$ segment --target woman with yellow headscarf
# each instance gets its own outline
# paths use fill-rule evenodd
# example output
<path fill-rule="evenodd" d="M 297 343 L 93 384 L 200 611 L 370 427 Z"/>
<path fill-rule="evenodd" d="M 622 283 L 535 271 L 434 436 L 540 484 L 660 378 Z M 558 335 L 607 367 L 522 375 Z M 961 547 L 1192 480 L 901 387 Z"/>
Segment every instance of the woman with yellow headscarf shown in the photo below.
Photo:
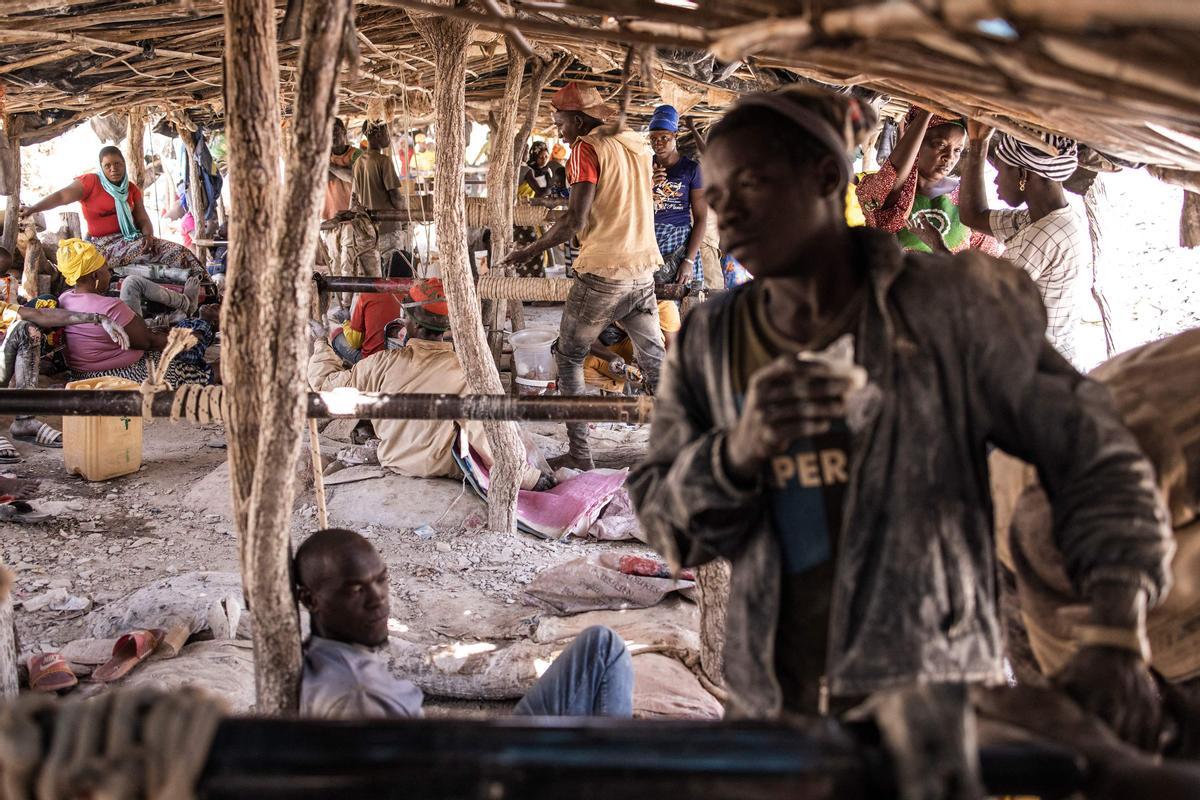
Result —
<path fill-rule="evenodd" d="M 120 325 L 128 332 L 129 349 L 116 346 L 105 333 L 104 324 L 73 324 L 66 329 L 67 365 L 74 380 L 106 376 L 119 377 L 141 382 L 145 380 L 166 344 L 167 332 L 150 329 L 142 318 L 124 301 L 106 294 L 111 284 L 112 274 L 102 253 L 91 243 L 78 239 L 68 239 L 60 242 L 57 255 L 57 268 L 71 289 L 59 297 L 60 306 L 67 310 L 97 315 Z M 215 371 L 202 361 L 203 351 L 215 336 L 211 319 L 188 321 L 201 340 L 199 358 L 181 356 L 172 363 L 166 374 L 166 382 L 173 387 L 183 383 L 209 384 L 215 382 Z"/>
<path fill-rule="evenodd" d="M 44 330 L 78 324 L 101 325 L 104 332 L 117 347 L 128 347 L 128 338 L 121 326 L 97 314 L 83 313 L 48 307 L 27 307 L 0 301 L 0 387 L 20 389 L 37 389 Z M 62 433 L 51 426 L 29 415 L 18 415 L 9 428 L 12 439 L 49 448 L 62 448 Z M 22 458 L 10 440 L 0 435 L 0 465 L 20 462 Z M 13 259 L 9 252 L 0 248 L 0 272 L 7 272 L 13 268 Z"/>

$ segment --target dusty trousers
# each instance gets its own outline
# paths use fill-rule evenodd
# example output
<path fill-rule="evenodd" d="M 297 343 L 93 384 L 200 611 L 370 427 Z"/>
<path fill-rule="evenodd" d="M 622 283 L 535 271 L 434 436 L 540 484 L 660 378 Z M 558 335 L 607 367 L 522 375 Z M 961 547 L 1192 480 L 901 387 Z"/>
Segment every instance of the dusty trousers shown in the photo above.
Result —
<path fill-rule="evenodd" d="M 585 395 L 584 363 L 591 346 L 607 326 L 615 322 L 624 329 L 633 345 L 635 358 L 644 375 L 647 389 L 652 392 L 657 385 L 665 350 L 658 314 L 653 279 L 649 276 L 640 281 L 611 281 L 586 273 L 579 273 L 575 279 L 563 310 L 556 356 L 560 393 L 565 396 Z M 587 422 L 567 423 L 570 454 L 577 459 L 590 461 L 590 448 L 587 436 Z"/>

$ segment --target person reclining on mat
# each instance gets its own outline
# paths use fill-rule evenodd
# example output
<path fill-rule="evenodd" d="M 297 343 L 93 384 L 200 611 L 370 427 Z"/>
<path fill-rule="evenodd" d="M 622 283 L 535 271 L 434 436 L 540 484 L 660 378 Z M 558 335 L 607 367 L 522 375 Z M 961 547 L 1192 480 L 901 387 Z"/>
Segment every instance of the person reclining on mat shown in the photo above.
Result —
<path fill-rule="evenodd" d="M 66 310 L 97 314 L 127 329 L 128 341 L 124 347 L 116 343 L 101 324 L 72 324 L 66 328 L 67 363 L 74 380 L 102 377 L 117 377 L 140 382 L 145 381 L 151 368 L 155 366 L 167 342 L 168 332 L 151 330 L 137 311 L 126 302 L 106 295 L 112 280 L 112 274 L 102 253 L 93 244 L 77 239 L 67 239 L 58 244 L 57 267 L 71 289 L 60 296 L 59 303 Z M 182 383 L 210 384 L 218 381 L 212 366 L 189 359 L 175 359 L 167 370 L 165 380 L 173 389 Z M 199 339 L 198 347 L 207 347 L 216 335 L 205 320 L 196 319 L 189 323 Z M 194 293 L 188 297 L 189 307 L 194 301 Z M 199 286 L 189 281 L 189 287 Z"/>
<path fill-rule="evenodd" d="M 378 352 L 361 360 L 349 369 L 329 344 L 319 324 L 313 332 L 317 337 L 308 367 L 308 380 L 311 390 L 321 392 L 343 387 L 352 387 L 364 392 L 396 394 L 438 394 L 463 395 L 469 393 L 466 377 L 452 343 L 445 340 L 450 327 L 449 312 L 440 278 L 419 280 L 405 295 L 407 343 L 403 348 Z M 452 421 L 425 419 L 374 419 L 374 428 L 381 441 L 378 451 L 379 462 L 384 467 L 410 477 L 462 477 L 452 453 L 461 427 L 465 430 L 471 447 L 489 467 L 493 462 L 483 424 L 476 420 L 459 425 Z M 552 485 L 551 479 L 543 477 L 538 468 L 527 463 L 521 484 L 522 488 L 542 490 Z"/>
<path fill-rule="evenodd" d="M 53 308 L 27 307 L 0 301 L 0 388 L 37 389 L 42 350 L 43 330 L 71 325 L 96 324 L 118 349 L 129 347 L 128 335 L 119 324 L 99 314 Z M 30 415 L 17 415 L 10 427 L 10 434 L 15 439 L 48 448 L 62 448 L 62 432 Z M 8 438 L 0 436 L 0 464 L 18 463 L 23 459 Z M 12 265 L 12 255 L 0 247 L 0 272 L 7 272 Z"/>
<path fill-rule="evenodd" d="M 298 597 L 311 616 L 311 635 L 305 644 L 300 706 L 302 715 L 334 719 L 421 717 L 422 693 L 412 682 L 395 677 L 389 670 L 386 652 L 390 600 L 387 567 L 377 550 L 358 534 L 349 530 L 329 529 L 315 533 L 297 549 L 293 563 Z M 515 716 L 603 716 L 629 718 L 632 714 L 633 673 L 630 655 L 621 637 L 607 627 L 595 626 L 583 631 L 556 659 L 514 709 Z"/>

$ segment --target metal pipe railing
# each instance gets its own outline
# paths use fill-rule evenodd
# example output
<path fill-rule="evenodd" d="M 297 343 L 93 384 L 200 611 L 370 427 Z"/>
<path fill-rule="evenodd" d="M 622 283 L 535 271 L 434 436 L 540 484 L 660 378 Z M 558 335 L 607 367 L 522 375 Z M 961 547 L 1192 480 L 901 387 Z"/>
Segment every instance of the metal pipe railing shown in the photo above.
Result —
<path fill-rule="evenodd" d="M 314 272 L 313 279 L 318 293 L 344 292 L 349 293 L 401 293 L 410 289 L 416 279 L 410 278 L 391 278 L 328 276 Z M 493 286 L 519 286 L 521 281 L 555 282 L 564 284 L 568 290 L 573 279 L 540 278 L 515 280 L 502 278 L 497 280 L 484 276 L 479 282 L 480 298 L 491 300 L 528 300 L 540 298 L 497 296 L 505 292 L 488 291 Z M 689 285 L 656 285 L 655 292 L 657 299 L 680 301 L 694 293 Z M 560 293 L 565 297 L 566 291 Z"/>
<path fill-rule="evenodd" d="M 400 419 L 511 421 L 575 421 L 639 423 L 649 422 L 653 409 L 653 399 L 645 396 L 616 398 L 585 396 L 514 397 L 499 395 L 376 394 L 360 392 L 354 389 L 337 389 L 327 392 L 308 392 L 307 416 L 312 418 Z M 51 415 L 133 417 L 142 415 L 142 395 L 139 391 L 93 390 L 22 389 L 18 390 L 0 390 L 0 414 L 46 414 Z M 151 408 L 153 417 L 170 417 L 175 391 L 163 391 L 155 394 Z"/>
<path fill-rule="evenodd" d="M 852 727 L 814 720 L 799 726 L 759 723 L 658 722 L 581 719 L 436 720 L 337 722 L 236 718 L 222 721 L 196 789 L 201 798 L 362 797 L 417 797 L 429 800 L 480 798 L 535 800 L 679 797 L 702 799 L 788 798 L 792 800 L 850 800 L 897 797 L 892 769 L 871 725 Z M 1064 797 L 1080 789 L 1084 776 L 1080 760 L 1068 750 L 1026 744 L 980 750 L 983 780 L 990 795 L 1034 795 L 1048 799 Z"/>

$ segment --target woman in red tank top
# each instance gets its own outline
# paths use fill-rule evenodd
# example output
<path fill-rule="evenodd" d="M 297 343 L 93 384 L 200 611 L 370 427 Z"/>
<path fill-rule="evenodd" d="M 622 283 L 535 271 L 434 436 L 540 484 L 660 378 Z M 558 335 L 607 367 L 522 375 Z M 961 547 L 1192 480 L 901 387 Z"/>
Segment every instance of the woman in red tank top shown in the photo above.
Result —
<path fill-rule="evenodd" d="M 155 237 L 152 225 L 145 208 L 141 188 L 128 180 L 125 158 L 118 148 L 109 146 L 100 149 L 100 173 L 90 173 L 79 176 L 75 181 L 31 206 L 21 206 L 21 217 L 25 218 L 37 213 L 76 202 L 80 202 L 87 227 L 87 238 L 104 254 L 109 266 L 114 268 L 137 263 L 185 269 L 198 276 L 204 275 L 203 265 L 195 255 L 180 244 Z M 127 205 L 132 224 L 123 232 L 118 202 Z"/>

